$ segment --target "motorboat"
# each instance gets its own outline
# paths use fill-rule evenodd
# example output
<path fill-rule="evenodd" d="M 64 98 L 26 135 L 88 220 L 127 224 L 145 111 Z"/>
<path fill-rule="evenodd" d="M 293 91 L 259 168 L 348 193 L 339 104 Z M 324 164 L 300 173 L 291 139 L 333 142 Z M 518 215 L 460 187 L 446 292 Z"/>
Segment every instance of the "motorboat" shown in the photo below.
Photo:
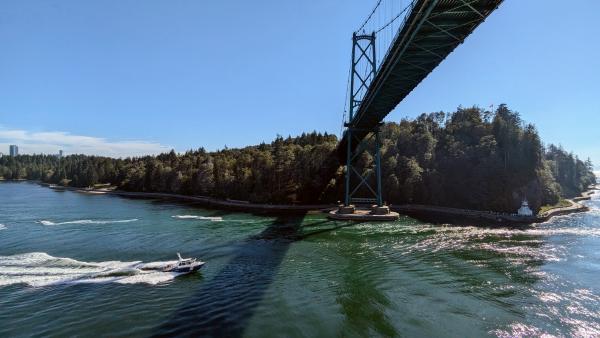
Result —
<path fill-rule="evenodd" d="M 191 273 L 200 269 L 206 262 L 199 261 L 195 258 L 182 258 L 179 252 L 178 254 L 177 252 L 178 260 L 176 263 L 170 264 L 164 267 L 163 270 L 165 272 Z"/>

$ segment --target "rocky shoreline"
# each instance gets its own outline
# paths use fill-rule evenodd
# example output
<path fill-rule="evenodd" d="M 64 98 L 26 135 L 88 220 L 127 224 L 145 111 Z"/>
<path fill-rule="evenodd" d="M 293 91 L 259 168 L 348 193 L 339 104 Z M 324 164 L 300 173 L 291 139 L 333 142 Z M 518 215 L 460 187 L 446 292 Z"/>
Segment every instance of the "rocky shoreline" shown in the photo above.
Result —
<path fill-rule="evenodd" d="M 568 201 L 572 204 L 567 207 L 555 208 L 535 216 L 519 216 L 515 214 L 500 213 L 489 211 L 472 210 L 437 206 L 412 204 L 396 205 L 391 205 L 390 210 L 422 220 L 437 223 L 503 226 L 525 226 L 545 222 L 556 216 L 588 211 L 588 207 L 577 202 L 591 199 L 591 195 L 600 189 L 599 185 L 591 187 L 580 196 Z M 274 214 L 287 213 L 291 214 L 306 213 L 326 213 L 337 208 L 337 205 L 328 204 L 306 205 L 278 205 L 253 203 L 247 201 L 225 200 L 203 196 L 194 196 L 164 193 L 144 192 L 134 192 L 122 191 L 109 188 L 79 188 L 58 186 L 44 183 L 39 184 L 55 190 L 66 190 L 89 194 L 107 194 L 133 198 L 145 198 L 184 201 L 197 203 L 203 206 L 235 211 Z"/>
<path fill-rule="evenodd" d="M 391 209 L 400 213 L 412 216 L 416 218 L 437 223 L 475 224 L 524 226 L 539 223 L 548 222 L 552 217 L 588 211 L 588 207 L 577 202 L 591 199 L 591 196 L 600 190 L 600 186 L 596 185 L 591 187 L 580 196 L 568 201 L 571 205 L 567 207 L 560 207 L 551 209 L 541 214 L 532 216 L 521 216 L 514 214 L 501 213 L 490 211 L 473 210 L 445 207 L 426 205 L 417 205 L 411 204 L 396 206 L 392 206 Z"/>
<path fill-rule="evenodd" d="M 105 194 L 114 195 L 132 198 L 159 199 L 194 202 L 204 206 L 209 207 L 245 212 L 268 213 L 303 213 L 326 212 L 336 207 L 335 205 L 322 204 L 316 205 L 277 205 L 253 203 L 245 201 L 233 200 L 223 200 L 211 197 L 149 192 L 131 192 L 118 190 L 108 189 L 76 188 L 53 185 L 46 185 L 50 188 L 56 190 L 66 190 L 89 194 Z"/>

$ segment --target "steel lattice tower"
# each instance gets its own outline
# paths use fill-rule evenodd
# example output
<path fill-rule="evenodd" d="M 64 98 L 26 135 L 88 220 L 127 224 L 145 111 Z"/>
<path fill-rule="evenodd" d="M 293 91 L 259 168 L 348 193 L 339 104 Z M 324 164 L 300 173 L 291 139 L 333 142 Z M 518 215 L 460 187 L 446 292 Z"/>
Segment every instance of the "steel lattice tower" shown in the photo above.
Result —
<path fill-rule="evenodd" d="M 381 182 L 381 165 L 379 124 L 369 130 L 363 130 L 357 127 L 354 122 L 355 113 L 376 74 L 376 54 L 375 33 L 368 35 L 360 35 L 353 33 L 352 60 L 350 82 L 350 97 L 348 122 L 344 124 L 346 128 L 345 135 L 347 146 L 345 188 L 345 205 L 347 206 L 354 202 L 359 203 L 375 203 L 379 206 L 383 205 Z M 372 151 L 375 158 L 375 175 L 376 185 L 375 189 L 369 183 L 369 179 L 373 172 L 368 170 L 366 174 L 361 173 L 354 165 L 357 159 L 363 152 L 368 151 L 368 142 L 374 138 L 375 146 Z M 365 187 L 370 197 L 355 197 L 361 187 Z M 355 136 L 356 132 L 367 132 L 371 137 L 359 139 Z M 359 72 L 359 65 L 363 65 L 364 75 Z M 358 178 L 358 182 L 353 184 L 353 177 Z"/>

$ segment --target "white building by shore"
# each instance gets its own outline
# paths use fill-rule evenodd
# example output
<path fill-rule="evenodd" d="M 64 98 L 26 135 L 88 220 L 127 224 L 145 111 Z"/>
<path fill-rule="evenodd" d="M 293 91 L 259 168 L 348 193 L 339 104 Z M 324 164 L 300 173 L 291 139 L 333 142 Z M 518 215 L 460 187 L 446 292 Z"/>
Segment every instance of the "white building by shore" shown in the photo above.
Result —
<path fill-rule="evenodd" d="M 533 214 L 533 213 L 528 204 L 528 203 L 527 199 L 523 199 L 522 204 L 518 211 L 518 215 L 521 216 L 532 216 Z"/>

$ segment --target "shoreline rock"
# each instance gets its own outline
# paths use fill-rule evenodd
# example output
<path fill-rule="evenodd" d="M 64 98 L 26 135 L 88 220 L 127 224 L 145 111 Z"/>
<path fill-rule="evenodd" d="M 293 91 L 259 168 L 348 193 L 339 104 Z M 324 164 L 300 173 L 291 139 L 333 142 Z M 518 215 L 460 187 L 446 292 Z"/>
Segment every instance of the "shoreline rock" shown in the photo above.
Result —
<path fill-rule="evenodd" d="M 568 207 L 555 208 L 535 216 L 519 216 L 515 214 L 510 214 L 487 211 L 474 210 L 428 205 L 411 204 L 397 205 L 391 205 L 390 210 L 422 220 L 437 223 L 504 226 L 526 226 L 547 221 L 556 216 L 588 211 L 590 209 L 576 201 L 589 200 L 596 190 L 600 190 L 598 185 L 585 192 L 581 196 L 568 201 L 572 204 Z M 38 182 L 37 183 L 55 190 L 66 190 L 89 194 L 107 194 L 135 198 L 153 198 L 194 202 L 209 207 L 245 212 L 252 212 L 276 214 L 281 213 L 328 213 L 338 206 L 331 204 L 306 205 L 260 204 L 246 201 L 227 199 L 223 200 L 204 196 L 195 196 L 165 193 L 147 192 L 131 192 L 102 188 L 98 189 L 66 187 Z"/>

